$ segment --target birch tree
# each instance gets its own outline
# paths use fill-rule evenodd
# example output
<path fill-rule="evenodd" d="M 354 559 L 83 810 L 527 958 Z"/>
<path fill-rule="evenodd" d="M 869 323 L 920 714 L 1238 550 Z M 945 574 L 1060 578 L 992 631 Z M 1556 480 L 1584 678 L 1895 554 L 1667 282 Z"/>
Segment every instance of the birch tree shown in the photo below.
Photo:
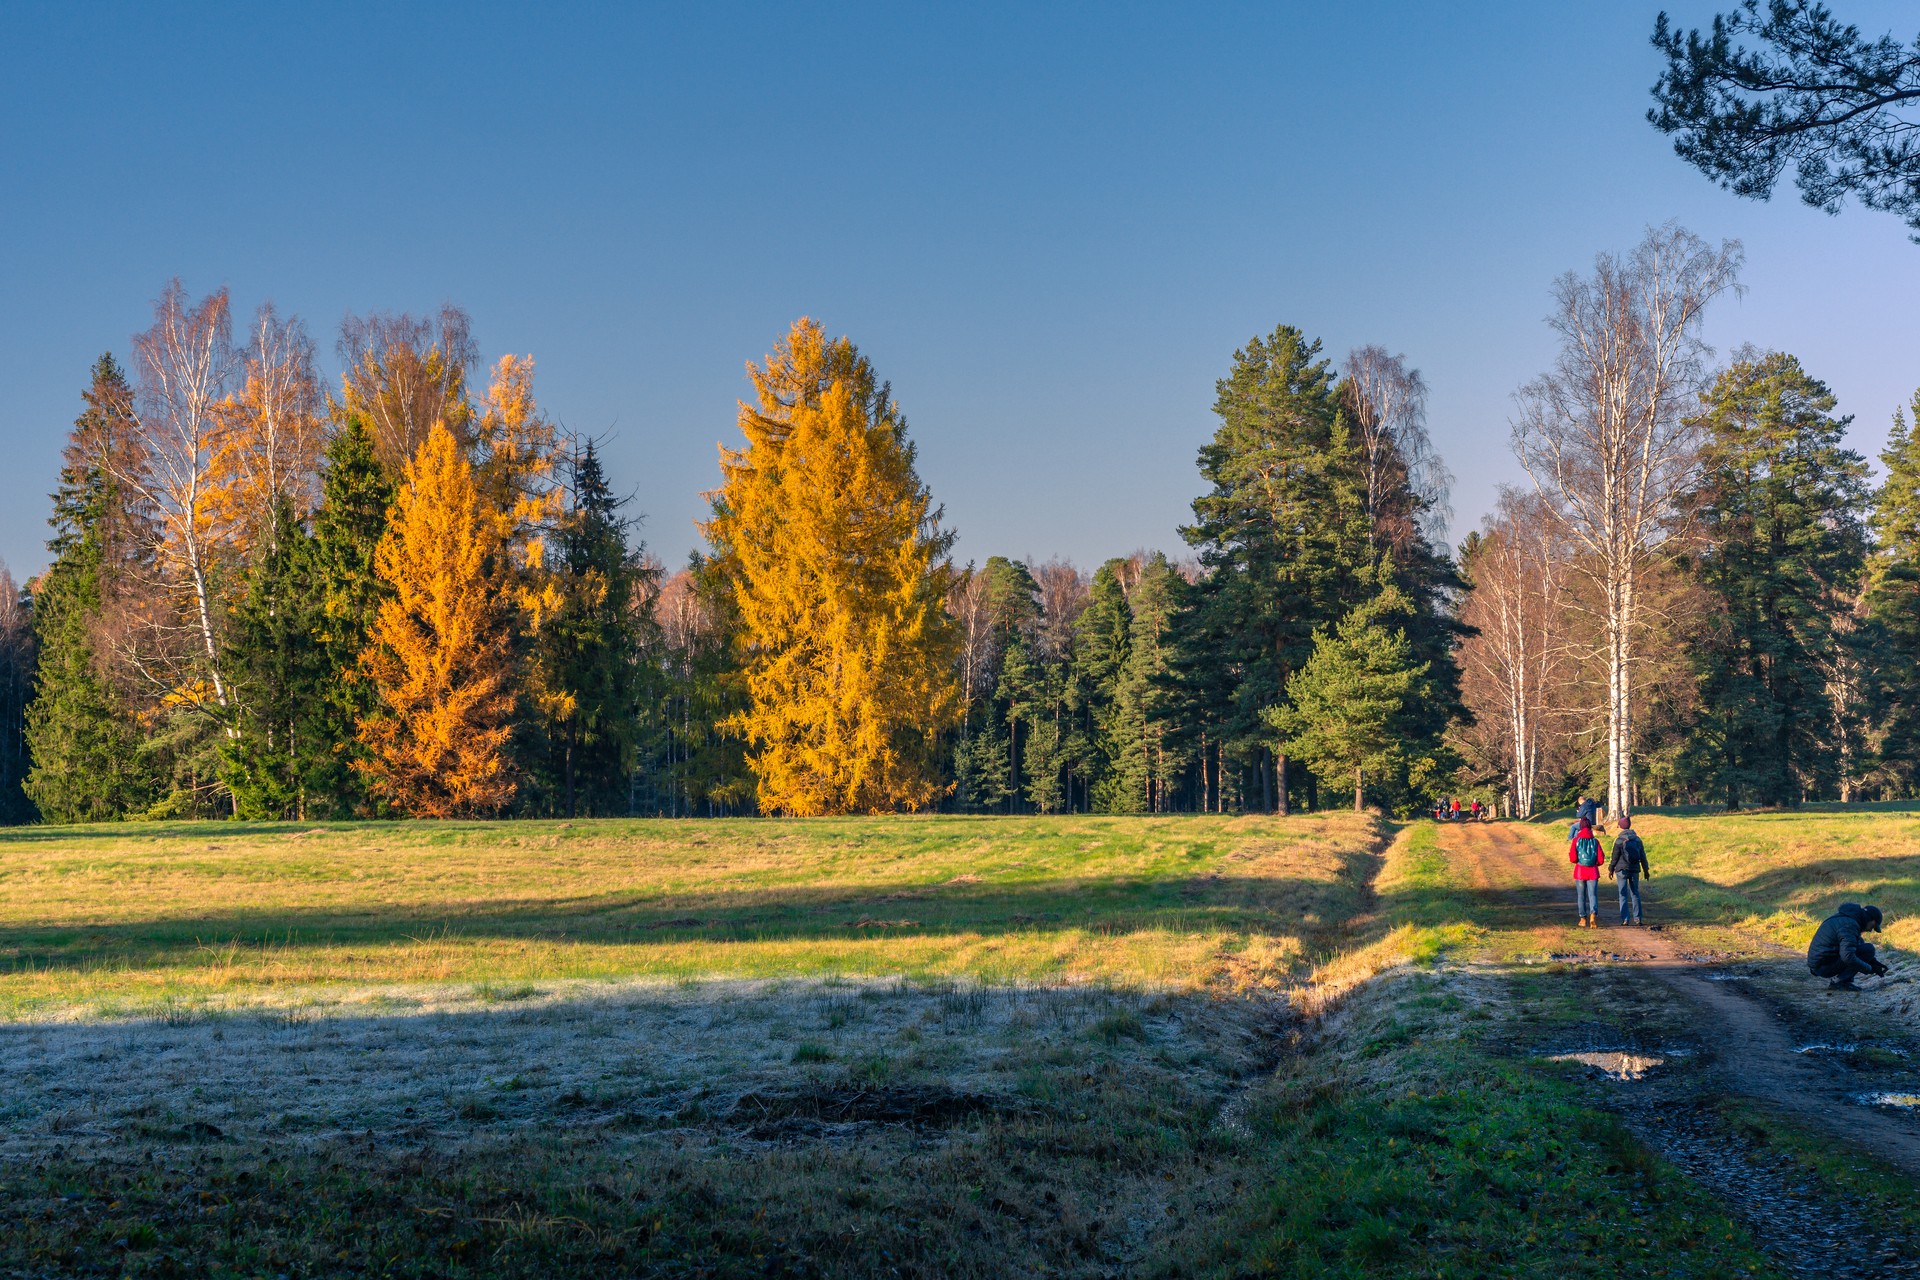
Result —
<path fill-rule="evenodd" d="M 1366 501 L 1374 542 L 1404 555 L 1416 536 L 1423 533 L 1430 541 L 1443 542 L 1450 517 L 1447 494 L 1452 480 L 1431 442 L 1426 429 L 1427 388 L 1419 370 L 1409 368 L 1404 355 L 1390 355 L 1383 346 L 1369 345 L 1350 352 L 1342 368 L 1341 403 L 1358 438 L 1365 477 Z"/>
<path fill-rule="evenodd" d="M 471 444 L 473 411 L 468 388 L 468 375 L 479 359 L 467 314 L 448 304 L 434 318 L 377 314 L 343 320 L 337 350 L 345 368 L 339 413 L 362 418 L 368 425 L 382 464 L 395 476 L 411 461 L 436 423 L 444 423 L 463 447 Z"/>
<path fill-rule="evenodd" d="M 1555 308 L 1548 320 L 1563 345 L 1554 369 L 1520 389 L 1512 433 L 1516 454 L 1564 527 L 1593 590 L 1574 597 L 1600 614 L 1606 669 L 1607 787 L 1609 813 L 1629 813 L 1635 668 L 1643 656 L 1638 650 L 1641 581 L 1650 569 L 1666 560 L 1672 518 L 1698 467 L 1698 427 L 1687 418 L 1706 382 L 1710 350 L 1699 333 L 1706 306 L 1723 293 L 1736 289 L 1741 247 L 1731 240 L 1715 248 L 1674 223 L 1650 230 L 1641 244 L 1625 257 L 1602 253 L 1590 277 L 1568 273 L 1554 285 Z"/>
<path fill-rule="evenodd" d="M 312 509 L 316 498 L 318 462 L 324 442 L 320 411 L 323 399 L 316 372 L 314 343 L 298 316 L 281 318 L 272 303 L 265 303 L 256 312 L 243 362 L 241 390 L 225 407 L 227 420 L 214 462 L 219 484 L 215 495 L 216 519 L 231 527 L 242 549 L 250 549 L 272 536 L 276 503 L 286 498 L 296 517 L 303 519 Z"/>
<path fill-rule="evenodd" d="M 1472 724 L 1461 731 L 1463 752 L 1506 774 L 1511 813 L 1522 818 L 1534 815 L 1538 782 L 1544 771 L 1565 763 L 1570 726 L 1566 694 L 1575 673 L 1564 616 L 1570 567 L 1558 537 L 1559 522 L 1539 496 L 1506 489 L 1465 567 L 1473 587 L 1461 607 L 1461 620 L 1471 631 L 1459 648 L 1463 698 L 1473 714 Z"/>
<path fill-rule="evenodd" d="M 167 285 L 155 305 L 155 325 L 133 339 L 139 386 L 137 401 L 140 464 L 114 477 L 131 490 L 148 513 L 157 537 L 156 558 L 163 589 L 179 598 L 194 655 L 188 675 L 147 673 L 169 685 L 168 694 L 196 702 L 208 691 L 221 709 L 228 706 L 228 690 L 220 672 L 218 625 L 220 609 L 213 587 L 214 556 L 220 538 L 213 475 L 214 456 L 222 441 L 227 391 L 239 362 L 232 345 L 229 299 L 224 287 L 193 304 L 177 277 Z"/>

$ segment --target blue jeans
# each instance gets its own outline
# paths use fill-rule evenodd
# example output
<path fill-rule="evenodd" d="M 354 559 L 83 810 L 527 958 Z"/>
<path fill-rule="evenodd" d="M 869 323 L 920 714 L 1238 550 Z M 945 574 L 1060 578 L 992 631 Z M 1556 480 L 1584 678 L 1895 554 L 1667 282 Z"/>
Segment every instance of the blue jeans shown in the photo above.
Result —
<path fill-rule="evenodd" d="M 1575 880 L 1576 898 L 1576 913 L 1580 916 L 1597 915 L 1597 892 L 1598 884 L 1597 880 Z"/>
<path fill-rule="evenodd" d="M 1641 923 L 1641 896 L 1637 875 L 1615 875 L 1619 903 L 1620 921 L 1623 925 L 1630 922 L 1636 924 Z"/>

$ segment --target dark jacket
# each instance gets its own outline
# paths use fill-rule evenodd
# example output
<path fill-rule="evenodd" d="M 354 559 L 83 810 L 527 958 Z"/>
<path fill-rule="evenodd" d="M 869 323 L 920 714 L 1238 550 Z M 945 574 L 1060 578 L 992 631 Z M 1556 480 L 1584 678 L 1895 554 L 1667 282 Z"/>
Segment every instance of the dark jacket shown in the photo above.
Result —
<path fill-rule="evenodd" d="M 1629 830 L 1620 834 L 1614 841 L 1608 868 L 1609 874 L 1615 877 L 1623 876 L 1636 877 L 1650 872 L 1643 844 L 1636 832 Z"/>
<path fill-rule="evenodd" d="M 1592 826 L 1596 823 L 1599 811 L 1598 802 L 1592 799 L 1588 799 L 1583 803 L 1579 805 L 1576 812 L 1576 820 Z"/>
<path fill-rule="evenodd" d="M 1846 903 L 1820 925 L 1810 944 L 1808 962 L 1810 968 L 1839 965 L 1843 970 L 1855 965 L 1857 948 L 1863 943 L 1861 925 L 1867 918 L 1863 909 L 1856 904 Z M 1866 967 L 1863 959 L 1858 965 L 1863 971 Z"/>

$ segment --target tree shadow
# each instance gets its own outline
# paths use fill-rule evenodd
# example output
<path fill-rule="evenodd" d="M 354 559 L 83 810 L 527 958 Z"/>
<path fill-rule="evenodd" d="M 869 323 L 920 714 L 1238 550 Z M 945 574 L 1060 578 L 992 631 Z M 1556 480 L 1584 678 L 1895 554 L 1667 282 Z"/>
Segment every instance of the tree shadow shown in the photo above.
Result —
<path fill-rule="evenodd" d="M 1192 876 L 1088 877 L 1006 884 L 989 881 L 865 888 L 784 886 L 660 894 L 630 891 L 511 899 L 474 898 L 418 904 L 344 903 L 338 906 L 240 907 L 94 923 L 13 923 L 0 926 L 0 972 L 73 971 L 115 967 L 166 968 L 207 965 L 224 952 L 237 956 L 272 948 L 368 948 L 439 941 L 544 943 L 642 947 L 658 944 L 828 942 L 881 938 L 900 941 L 1070 932 L 1117 938 L 1150 932 L 1239 934 L 1252 938 L 1295 938 L 1324 947 L 1366 903 L 1366 888 L 1380 860 L 1372 851 L 1348 851 L 1333 879 L 1233 875 L 1232 864 Z"/>

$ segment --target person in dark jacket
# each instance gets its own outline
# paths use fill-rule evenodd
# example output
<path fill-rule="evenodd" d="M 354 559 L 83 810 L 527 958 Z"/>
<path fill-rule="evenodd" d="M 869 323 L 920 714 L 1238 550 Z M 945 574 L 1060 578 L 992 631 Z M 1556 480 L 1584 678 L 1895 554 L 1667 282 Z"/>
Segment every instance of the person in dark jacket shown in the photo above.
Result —
<path fill-rule="evenodd" d="M 1603 829 L 1599 816 L 1602 811 L 1597 801 L 1590 797 L 1583 795 L 1578 798 L 1576 809 L 1576 821 L 1598 830 Z"/>
<path fill-rule="evenodd" d="M 1632 831 L 1631 816 L 1623 816 L 1618 821 L 1619 834 L 1613 843 L 1608 869 L 1616 883 L 1621 924 L 1642 925 L 1642 902 L 1638 879 L 1644 873 L 1649 879 L 1651 874 L 1644 847 L 1637 833 Z"/>
<path fill-rule="evenodd" d="M 1829 991 L 1858 991 L 1853 981 L 1856 974 L 1886 974 L 1888 968 L 1877 959 L 1873 945 L 1864 941 L 1862 931 L 1879 931 L 1883 922 L 1882 912 L 1877 906 L 1845 903 L 1815 931 L 1808 953 L 1808 967 L 1813 976 L 1830 978 Z"/>

